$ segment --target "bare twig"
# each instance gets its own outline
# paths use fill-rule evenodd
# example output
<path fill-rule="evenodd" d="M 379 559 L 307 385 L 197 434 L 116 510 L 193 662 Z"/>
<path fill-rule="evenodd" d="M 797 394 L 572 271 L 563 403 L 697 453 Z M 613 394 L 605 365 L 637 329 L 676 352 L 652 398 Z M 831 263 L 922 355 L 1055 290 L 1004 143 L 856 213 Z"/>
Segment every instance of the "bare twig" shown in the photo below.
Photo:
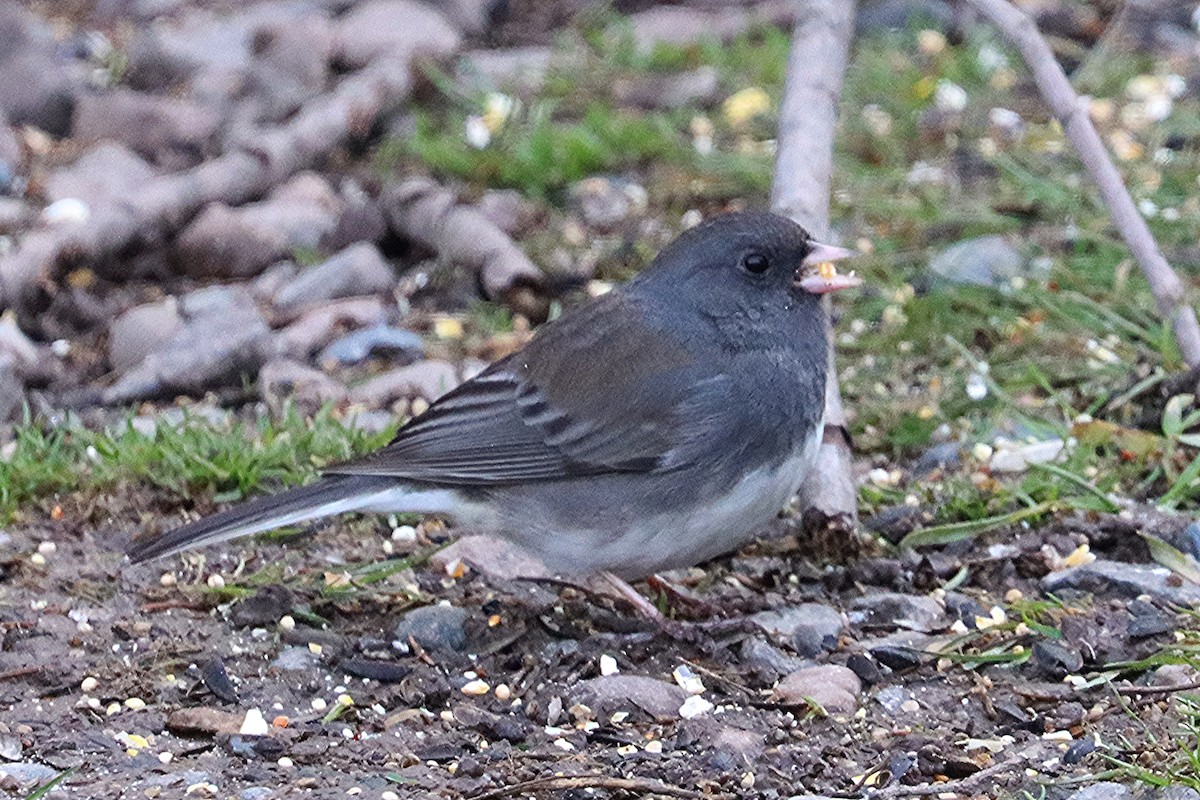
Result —
<path fill-rule="evenodd" d="M 623 778 L 596 775 L 592 776 L 553 776 L 538 778 L 507 786 L 475 796 L 472 800 L 494 800 L 519 794 L 545 792 L 564 791 L 575 789 L 602 789 L 633 793 L 640 797 L 659 795 L 694 800 L 718 798 L 722 795 L 705 794 L 652 779 L 636 778 Z"/>
<path fill-rule="evenodd" d="M 771 199 L 773 209 L 801 223 L 818 239 L 829 235 L 829 201 L 834 139 L 838 105 L 848 59 L 856 6 L 852 0 L 809 0 L 801 6 L 795 26 L 782 107 Z M 844 435 L 826 436 L 820 447 L 817 465 L 800 491 L 808 520 L 815 514 L 821 526 L 853 528 L 857 515 L 857 494 L 853 480 L 848 439 Z M 826 299 L 826 334 L 829 344 L 825 421 L 827 431 L 844 430 L 846 421 L 837 380 L 830 315 L 831 305 Z"/>
<path fill-rule="evenodd" d="M 1176 685 L 1147 687 L 1141 686 L 1117 687 L 1116 690 L 1118 694 L 1128 696 L 1146 696 L 1170 694 L 1200 689 L 1200 680 Z"/>
<path fill-rule="evenodd" d="M 1171 323 L 1177 343 L 1186 363 L 1191 367 L 1200 366 L 1200 329 L 1194 309 L 1185 302 L 1183 283 L 1164 258 L 1144 219 L 1138 211 L 1089 116 L 1087 99 L 1079 97 L 1031 18 L 1006 0 L 968 0 L 969 4 L 989 18 L 1022 54 L 1044 99 L 1062 126 L 1100 192 L 1114 225 L 1130 249 L 1148 282 L 1160 314 Z"/>

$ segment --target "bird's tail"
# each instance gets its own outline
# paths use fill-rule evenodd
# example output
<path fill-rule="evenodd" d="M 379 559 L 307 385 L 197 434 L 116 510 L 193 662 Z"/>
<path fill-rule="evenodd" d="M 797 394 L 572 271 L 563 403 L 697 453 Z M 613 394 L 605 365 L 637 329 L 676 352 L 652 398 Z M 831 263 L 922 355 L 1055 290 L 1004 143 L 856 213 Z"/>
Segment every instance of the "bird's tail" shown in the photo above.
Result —
<path fill-rule="evenodd" d="M 396 480 L 378 476 L 337 475 L 324 477 L 309 485 L 258 498 L 174 529 L 160 536 L 133 542 L 127 552 L 131 560 L 135 563 L 233 539 L 325 517 L 368 508 L 384 494 L 395 491 Z"/>

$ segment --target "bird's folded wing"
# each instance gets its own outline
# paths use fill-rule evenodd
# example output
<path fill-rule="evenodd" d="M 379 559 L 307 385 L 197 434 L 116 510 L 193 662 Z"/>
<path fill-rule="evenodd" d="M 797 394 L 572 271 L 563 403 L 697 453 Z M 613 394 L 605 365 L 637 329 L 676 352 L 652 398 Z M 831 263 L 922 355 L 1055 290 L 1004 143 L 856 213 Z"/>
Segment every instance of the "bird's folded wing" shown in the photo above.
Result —
<path fill-rule="evenodd" d="M 486 486 L 624 472 L 651 472 L 680 466 L 682 449 L 694 443 L 685 430 L 692 410 L 720 390 L 721 377 L 705 378 L 713 373 L 713 365 L 697 365 L 679 343 L 648 326 L 629 300 L 613 296 L 553 325 L 520 352 L 496 364 L 435 402 L 428 411 L 401 429 L 391 444 L 368 457 L 326 470 L 332 474 L 384 475 L 437 484 Z M 605 337 L 603 332 L 623 328 L 621 335 Z"/>

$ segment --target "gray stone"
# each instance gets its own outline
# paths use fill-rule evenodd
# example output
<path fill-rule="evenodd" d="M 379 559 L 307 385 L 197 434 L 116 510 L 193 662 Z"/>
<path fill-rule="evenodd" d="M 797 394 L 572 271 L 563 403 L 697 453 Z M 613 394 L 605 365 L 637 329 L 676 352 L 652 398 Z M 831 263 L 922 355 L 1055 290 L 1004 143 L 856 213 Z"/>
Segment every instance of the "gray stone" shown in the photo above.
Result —
<path fill-rule="evenodd" d="M 391 290 L 396 281 L 395 273 L 374 244 L 361 242 L 344 249 L 319 265 L 303 270 L 275 295 L 275 306 L 284 312 L 292 311 L 321 302 L 341 298 L 382 293 Z"/>
<path fill-rule="evenodd" d="M 418 358 L 424 354 L 424 341 L 420 335 L 408 330 L 380 324 L 342 336 L 322 349 L 317 362 L 324 366 L 338 366 L 358 364 L 373 356 L 402 356 L 407 359 Z"/>
<path fill-rule="evenodd" d="M 173 296 L 163 300 L 134 307 L 118 315 L 110 324 L 108 340 L 108 358 L 110 366 L 118 372 L 125 372 L 141 362 L 150 353 L 174 337 L 183 323 L 180 316 L 178 301 Z"/>
<path fill-rule="evenodd" d="M 1146 594 L 1161 602 L 1189 606 L 1200 604 L 1200 587 L 1181 579 L 1165 566 L 1135 564 L 1099 559 L 1092 563 L 1047 574 L 1042 580 L 1042 589 L 1052 592 L 1070 589 L 1129 597 Z"/>
<path fill-rule="evenodd" d="M 0 355 L 5 355 L 11 358 L 14 368 L 20 372 L 33 371 L 42 357 L 40 350 L 36 344 L 30 339 L 18 325 L 14 313 L 8 312 L 0 315 Z"/>
<path fill-rule="evenodd" d="M 179 298 L 180 311 L 185 316 L 191 318 L 214 314 L 228 313 L 236 310 L 257 309 L 253 294 L 245 285 L 239 284 L 208 286 L 188 292 Z"/>
<path fill-rule="evenodd" d="M 1025 273 L 1026 259 L 1004 236 L 991 235 L 961 241 L 951 246 L 934 257 L 929 266 L 933 274 L 953 283 L 993 286 L 1002 285 L 1014 278 Z"/>
<path fill-rule="evenodd" d="M 352 388 L 351 401 L 374 407 L 386 407 L 398 400 L 419 397 L 431 402 L 458 385 L 458 375 L 452 363 L 436 360 L 425 360 L 388 372 L 366 381 Z"/>
<path fill-rule="evenodd" d="M 8 776 L 22 786 L 34 783 L 41 783 L 53 778 L 58 774 L 58 770 L 51 767 L 33 762 L 0 763 L 0 777 Z"/>
<path fill-rule="evenodd" d="M 845 621 L 841 613 L 835 609 L 819 603 L 804 603 L 796 606 L 760 612 L 752 616 L 751 620 L 767 631 L 785 638 L 792 643 L 800 656 L 811 657 L 836 648 L 838 636 L 844 627 Z"/>
<path fill-rule="evenodd" d="M 811 661 L 791 655 L 758 637 L 750 637 L 743 642 L 740 654 L 740 661 L 746 668 L 766 673 L 772 680 L 815 664 Z"/>
<path fill-rule="evenodd" d="M 1067 800 L 1133 800 L 1134 795 L 1127 786 L 1113 782 L 1099 782 L 1078 790 L 1069 795 Z"/>
<path fill-rule="evenodd" d="M 143 156 L 176 166 L 198 162 L 210 141 L 216 136 L 222 121 L 221 114 L 216 110 L 188 100 L 149 94 L 126 89 L 116 89 L 108 92 L 83 94 L 78 99 L 75 112 L 73 135 L 85 142 L 108 140 L 121 142 Z"/>
<path fill-rule="evenodd" d="M 19 199 L 6 197 L 0 197 L 0 235 L 9 235 L 20 231 L 27 227 L 34 217 L 34 211 L 29 204 Z"/>
<path fill-rule="evenodd" d="M 506 4 L 506 0 L 443 0 L 437 5 L 447 19 L 451 22 L 460 30 L 469 34 L 481 34 L 490 27 L 492 16 L 500 5 Z"/>
<path fill-rule="evenodd" d="M 16 3 L 0 4 L 0 110 L 12 125 L 28 125 L 42 129 L 56 136 L 69 136 L 77 75 L 73 75 L 68 62 L 57 55 L 58 46 L 50 27 L 35 15 Z"/>
<path fill-rule="evenodd" d="M 460 35 L 436 8 L 411 0 L 369 0 L 357 4 L 349 13 L 339 19 L 334 40 L 335 61 L 342 67 L 353 69 L 362 68 L 379 56 L 406 61 L 418 56 L 443 59 L 458 49 L 461 41 Z"/>
<path fill-rule="evenodd" d="M 913 467 L 913 473 L 922 476 L 937 469 L 953 469 L 961 464 L 961 449 L 957 442 L 943 442 L 932 446 L 927 449 Z"/>
<path fill-rule="evenodd" d="M 342 209 L 342 202 L 327 182 L 315 173 L 300 173 L 273 191 L 265 200 L 234 208 L 221 203 L 208 204 L 176 238 L 173 256 L 180 271 L 194 278 L 243 278 L 257 275 L 270 265 L 292 255 L 297 249 L 316 248 L 323 237 L 334 229 Z"/>
<path fill-rule="evenodd" d="M 515 190 L 501 190 L 493 189 L 485 192 L 475 206 L 488 220 L 506 233 L 513 235 L 522 231 L 534 224 L 540 213 L 538 207 L 524 198 L 522 194 Z"/>
<path fill-rule="evenodd" d="M 0 111 L 0 162 L 6 165 L 11 170 L 15 171 L 22 159 L 22 148 L 15 129 L 9 123 L 2 111 Z"/>
<path fill-rule="evenodd" d="M 883 688 L 876 692 L 874 698 L 889 715 L 894 717 L 901 714 L 903 704 L 909 701 L 916 700 L 911 690 L 903 686 L 894 685 Z"/>
<path fill-rule="evenodd" d="M 810 700 L 817 703 L 829 713 L 852 713 L 858 707 L 858 696 L 861 691 L 861 681 L 853 671 L 841 665 L 818 665 L 791 673 L 777 684 L 773 691 L 775 701 L 788 705 L 801 706 Z"/>
<path fill-rule="evenodd" d="M 412 609 L 398 622 L 394 631 L 394 639 L 401 643 L 407 643 L 410 636 L 426 650 L 462 652 L 466 650 L 467 638 L 464 626 L 470 615 L 467 610 L 452 606 L 437 604 Z"/>
<path fill-rule="evenodd" d="M 645 189 L 637 183 L 623 178 L 606 176 L 593 176 L 580 181 L 570 187 L 568 191 L 568 199 L 572 210 L 591 228 L 602 231 L 611 231 L 628 219 L 646 209 L 647 197 Z"/>
<path fill-rule="evenodd" d="M 303 671 L 319 665 L 321 658 L 308 647 L 290 646 L 283 648 L 269 666 L 275 669 L 286 672 Z"/>
<path fill-rule="evenodd" d="M 937 601 L 928 596 L 897 593 L 881 592 L 864 595 L 852 602 L 851 622 L 865 627 L 882 627 L 903 628 L 927 633 L 942 629 L 947 623 L 945 610 Z"/>
<path fill-rule="evenodd" d="M 382 320 L 384 313 L 383 303 L 376 297 L 359 297 L 340 300 L 305 310 L 300 317 L 283 329 L 279 335 L 280 351 L 292 357 L 305 359 L 332 341 L 343 331 L 374 324 Z"/>
<path fill-rule="evenodd" d="M 586 705 L 595 713 L 598 719 L 605 719 L 619 711 L 634 712 L 639 710 L 660 723 L 679 719 L 679 708 L 687 698 L 686 692 L 676 684 L 645 676 L 617 674 L 589 679 L 574 685 L 571 690 L 571 702 Z"/>
<path fill-rule="evenodd" d="M 285 359 L 275 359 L 266 363 L 259 372 L 260 391 L 268 406 L 279 412 L 288 403 L 293 404 L 306 414 L 313 414 L 325 405 L 341 403 L 347 396 L 347 389 L 340 383 L 319 370 L 297 362 Z"/>
<path fill-rule="evenodd" d="M 24 385 L 16 370 L 13 357 L 8 354 L 0 353 L 0 423 L 16 420 L 20 416 L 26 400 L 24 392 Z"/>
<path fill-rule="evenodd" d="M 267 787 L 255 786 L 243 789 L 240 794 L 240 800 L 268 800 L 273 796 L 274 790 Z"/>
<path fill-rule="evenodd" d="M 125 145 L 114 142 L 103 142 L 91 148 L 70 165 L 53 171 L 46 179 L 44 191 L 47 199 L 52 202 L 70 198 L 81 200 L 93 209 L 103 204 L 125 201 L 156 175 L 155 169 Z"/>
<path fill-rule="evenodd" d="M 103 401 L 109 404 L 126 403 L 134 400 L 168 398 L 181 394 L 198 395 L 215 388 L 237 382 L 257 373 L 268 354 L 270 331 L 261 313 L 253 306 L 235 305 L 216 313 L 208 313 L 188 319 L 171 338 L 157 347 L 102 394 Z"/>
<path fill-rule="evenodd" d="M 483 574 L 506 580 L 550 577 L 552 573 L 534 556 L 503 538 L 487 535 L 468 535 L 460 538 L 431 556 L 430 563 L 435 570 L 444 571 L 457 560 Z"/>

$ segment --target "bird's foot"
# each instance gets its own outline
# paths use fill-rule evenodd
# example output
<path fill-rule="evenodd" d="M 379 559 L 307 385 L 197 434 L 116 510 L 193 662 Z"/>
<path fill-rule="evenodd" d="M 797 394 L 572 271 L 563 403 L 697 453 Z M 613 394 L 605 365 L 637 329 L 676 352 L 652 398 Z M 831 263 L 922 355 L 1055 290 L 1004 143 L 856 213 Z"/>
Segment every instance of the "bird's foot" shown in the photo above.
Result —
<path fill-rule="evenodd" d="M 660 632 L 677 641 L 695 645 L 715 652 L 718 644 L 717 639 L 736 634 L 762 633 L 762 629 L 757 623 L 746 617 L 709 619 L 696 621 L 671 619 L 667 617 L 652 603 L 622 579 L 610 573 L 604 573 L 605 577 L 621 596 L 631 604 L 640 616 L 652 623 Z M 714 607 L 706 603 L 708 609 L 715 611 Z"/>

